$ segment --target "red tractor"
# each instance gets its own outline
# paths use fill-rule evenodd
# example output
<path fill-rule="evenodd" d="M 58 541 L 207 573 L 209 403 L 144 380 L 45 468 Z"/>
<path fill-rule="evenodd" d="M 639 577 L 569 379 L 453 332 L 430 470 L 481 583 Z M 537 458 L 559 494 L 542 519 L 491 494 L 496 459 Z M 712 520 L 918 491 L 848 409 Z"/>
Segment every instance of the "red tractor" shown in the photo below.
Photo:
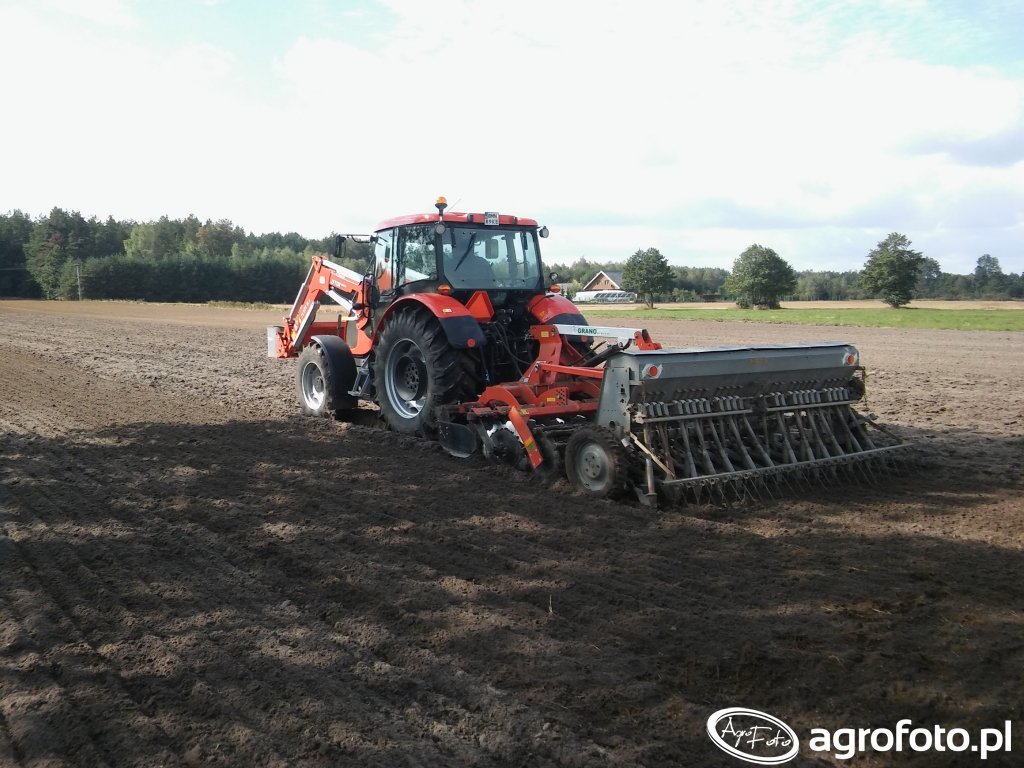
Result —
<path fill-rule="evenodd" d="M 437 214 L 413 214 L 383 221 L 367 239 L 373 245 L 373 266 L 364 276 L 317 255 L 284 325 L 268 328 L 268 355 L 281 358 L 299 356 L 295 387 L 306 414 L 343 417 L 364 400 L 375 403 L 389 429 L 438 439 L 453 455 L 465 456 L 475 452 L 540 472 L 564 471 L 579 489 L 601 497 L 632 488 L 644 502 L 726 489 L 757 489 L 782 476 L 834 474 L 840 466 L 868 473 L 905 445 L 851 408 L 864 392 L 857 350 L 842 342 L 780 346 L 665 350 L 642 329 L 593 327 L 542 273 L 540 242 L 549 233 L 534 220 L 499 213 L 448 213 L 445 198 L 437 199 Z M 337 320 L 316 321 L 317 310 L 327 297 L 341 306 Z"/>

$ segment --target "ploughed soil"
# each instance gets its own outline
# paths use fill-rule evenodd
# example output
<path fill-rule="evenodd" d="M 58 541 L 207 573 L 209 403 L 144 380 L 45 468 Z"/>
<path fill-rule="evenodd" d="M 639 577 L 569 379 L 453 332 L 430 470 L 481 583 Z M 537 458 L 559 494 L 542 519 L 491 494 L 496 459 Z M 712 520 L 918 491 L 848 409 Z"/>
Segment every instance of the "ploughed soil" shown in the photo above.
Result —
<path fill-rule="evenodd" d="M 655 337 L 670 346 L 841 339 L 856 343 L 869 370 L 867 409 L 920 448 L 909 470 L 867 483 L 813 486 L 774 500 L 656 510 L 581 497 L 562 480 L 549 486 L 511 468 L 449 457 L 435 445 L 365 426 L 301 418 L 293 397 L 294 362 L 266 358 L 263 326 L 278 320 L 276 312 L 133 304 L 0 302 L 0 765 L 603 766 L 743 765 L 714 747 L 704 731 L 710 713 L 733 705 L 759 709 L 786 721 L 802 738 L 796 765 L 848 764 L 806 746 L 811 728 L 894 727 L 898 720 L 976 731 L 1013 721 L 1013 753 L 990 755 L 986 765 L 1016 765 L 1024 746 L 1024 334 L 811 327 L 707 322 L 647 322 Z M 973 753 L 884 754 L 867 751 L 853 765 L 967 765 L 979 762 Z"/>

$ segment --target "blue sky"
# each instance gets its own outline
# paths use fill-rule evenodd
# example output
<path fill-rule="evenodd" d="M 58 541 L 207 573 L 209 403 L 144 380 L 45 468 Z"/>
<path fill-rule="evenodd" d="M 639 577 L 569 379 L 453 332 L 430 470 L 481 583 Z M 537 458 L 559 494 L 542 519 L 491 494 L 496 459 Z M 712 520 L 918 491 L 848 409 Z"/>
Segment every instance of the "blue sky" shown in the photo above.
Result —
<path fill-rule="evenodd" d="M 369 231 L 381 218 L 430 208 L 440 193 L 462 210 L 499 210 L 538 218 L 551 228 L 546 261 L 623 259 L 638 248 L 658 247 L 673 263 L 725 267 L 755 241 L 772 247 L 797 268 L 855 269 L 888 232 L 901 231 L 947 271 L 968 272 L 983 252 L 997 256 L 1005 271 L 1024 271 L 1024 19 L 1021 2 L 808 2 L 804 0 L 629 2 L 363 0 L 359 2 L 239 0 L 0 0 L 0 65 L 5 73 L 5 114 L 0 131 L 9 155 L 0 185 L 0 209 L 42 214 L 55 205 L 92 215 L 149 220 L 163 215 L 229 219 L 251 231 L 296 231 L 314 237 L 334 231 Z"/>

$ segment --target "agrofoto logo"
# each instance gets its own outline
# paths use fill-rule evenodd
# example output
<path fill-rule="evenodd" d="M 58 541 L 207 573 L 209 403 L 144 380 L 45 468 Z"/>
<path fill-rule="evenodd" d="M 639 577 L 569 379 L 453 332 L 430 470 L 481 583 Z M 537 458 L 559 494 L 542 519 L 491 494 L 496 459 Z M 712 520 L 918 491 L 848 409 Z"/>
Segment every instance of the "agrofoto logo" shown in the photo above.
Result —
<path fill-rule="evenodd" d="M 892 727 L 844 727 L 836 729 L 812 728 L 807 743 L 808 751 L 845 761 L 868 751 L 876 754 L 927 751 L 969 753 L 979 761 L 984 761 L 994 753 L 1012 753 L 1013 721 L 1005 720 L 1001 727 L 980 728 L 973 732 L 961 727 L 950 728 L 939 725 L 916 725 L 910 718 L 902 718 Z M 733 707 L 715 711 L 707 720 L 707 733 L 714 744 L 725 753 L 740 760 L 761 765 L 779 765 L 795 758 L 800 746 L 796 731 L 782 720 L 765 712 L 743 707 Z"/>
<path fill-rule="evenodd" d="M 799 748 L 799 741 L 794 730 L 780 719 L 761 711 L 742 707 L 733 707 L 716 711 L 707 720 L 707 732 L 713 743 L 726 753 L 741 760 L 762 765 L 778 765 L 789 761 L 797 755 Z"/>

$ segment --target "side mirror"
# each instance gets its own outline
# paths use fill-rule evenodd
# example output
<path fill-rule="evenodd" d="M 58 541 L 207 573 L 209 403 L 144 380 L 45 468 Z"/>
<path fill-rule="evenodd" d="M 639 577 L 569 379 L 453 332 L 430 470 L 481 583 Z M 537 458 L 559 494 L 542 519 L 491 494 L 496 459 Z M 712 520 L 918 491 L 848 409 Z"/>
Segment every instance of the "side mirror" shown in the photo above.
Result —
<path fill-rule="evenodd" d="M 558 282 L 558 280 L 559 276 L 557 272 L 552 271 L 549 275 L 549 282 L 553 284 Z"/>
<path fill-rule="evenodd" d="M 549 231 L 546 226 L 542 226 L 538 231 L 538 235 L 542 238 L 547 238 L 549 235 Z"/>
<path fill-rule="evenodd" d="M 339 259 L 341 255 L 343 243 L 345 239 L 342 235 L 336 235 L 332 255 L 335 260 Z"/>

